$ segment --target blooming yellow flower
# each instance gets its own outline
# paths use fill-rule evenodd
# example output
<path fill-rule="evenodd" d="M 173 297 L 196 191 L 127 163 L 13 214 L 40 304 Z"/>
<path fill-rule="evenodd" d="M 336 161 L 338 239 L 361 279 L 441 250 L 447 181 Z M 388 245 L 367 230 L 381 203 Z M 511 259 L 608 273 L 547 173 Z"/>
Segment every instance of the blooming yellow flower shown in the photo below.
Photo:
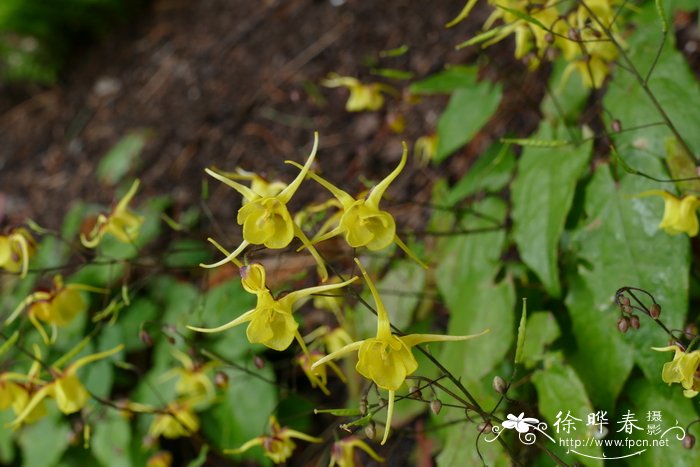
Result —
<path fill-rule="evenodd" d="M 661 190 L 650 190 L 638 194 L 637 197 L 654 196 L 658 196 L 662 197 L 665 203 L 664 214 L 659 227 L 671 235 L 686 233 L 691 237 L 697 236 L 700 229 L 696 212 L 697 209 L 700 204 L 700 200 L 695 196 L 691 195 L 687 195 L 681 199 L 668 192 Z"/>
<path fill-rule="evenodd" d="M 427 266 L 416 257 L 396 234 L 396 227 L 394 218 L 390 213 L 379 209 L 379 204 L 384 193 L 390 184 L 400 173 L 406 165 L 408 150 L 404 142 L 402 156 L 399 165 L 387 177 L 374 187 L 365 198 L 356 199 L 313 172 L 309 172 L 308 176 L 330 191 L 342 205 L 342 214 L 338 222 L 338 226 L 323 235 L 314 237 L 314 244 L 342 234 L 350 247 L 355 248 L 366 246 L 371 251 L 381 250 L 389 246 L 392 242 L 397 244 L 407 255 L 427 270 Z M 290 161 L 285 161 L 297 167 L 301 168 L 297 163 Z"/>
<path fill-rule="evenodd" d="M 411 347 L 429 342 L 466 340 L 483 335 L 487 330 L 479 334 L 466 336 L 450 336 L 426 334 L 417 334 L 398 336 L 392 334 L 388 314 L 374 285 L 361 263 L 355 259 L 370 289 L 376 305 L 377 319 L 377 333 L 376 337 L 352 343 L 335 352 L 328 355 L 312 365 L 312 369 L 356 350 L 358 351 L 358 362 L 355 369 L 364 377 L 371 380 L 380 388 L 388 390 L 389 394 L 387 420 L 382 445 L 386 442 L 389 433 L 393 412 L 395 392 L 401 387 L 407 376 L 416 371 L 418 364 L 411 351 Z"/>
<path fill-rule="evenodd" d="M 664 364 L 662 371 L 662 380 L 669 385 L 673 383 L 680 383 L 684 389 L 684 396 L 690 398 L 695 397 L 700 391 L 700 380 L 695 375 L 700 365 L 700 351 L 696 350 L 691 352 L 687 352 L 675 345 L 659 348 L 651 348 L 657 351 L 675 351 L 673 360 Z"/>
<path fill-rule="evenodd" d="M 348 89 L 350 93 L 346 106 L 346 110 L 350 112 L 357 112 L 365 110 L 374 111 L 381 109 L 384 104 L 384 99 L 383 92 L 392 94 L 396 91 L 390 86 L 379 83 L 364 84 L 355 78 L 331 73 L 321 84 L 326 87 L 332 88 L 339 87 L 344 87 Z"/>
<path fill-rule="evenodd" d="M 313 443 L 321 443 L 323 440 L 286 427 L 282 428 L 274 415 L 269 420 L 271 434 L 257 437 L 243 444 L 240 448 L 234 449 L 226 449 L 223 453 L 232 454 L 240 454 L 255 446 L 261 445 L 263 447 L 265 456 L 269 458 L 275 463 L 279 464 L 285 462 L 292 454 L 296 446 L 292 439 L 294 438 Z"/>
<path fill-rule="evenodd" d="M 86 405 L 90 395 L 77 377 L 77 371 L 84 366 L 95 361 L 114 355 L 123 349 L 123 345 L 119 345 L 110 350 L 85 356 L 77 360 L 62 370 L 54 366 L 51 369 L 53 381 L 46 383 L 37 391 L 33 395 L 17 418 L 10 425 L 13 429 L 20 426 L 40 403 L 47 397 L 53 398 L 59 410 L 65 414 L 71 414 L 79 411 Z"/>
<path fill-rule="evenodd" d="M 200 425 L 199 419 L 192 409 L 188 401 L 176 401 L 169 404 L 164 412 L 157 414 L 148 430 L 149 435 L 154 438 L 163 437 L 171 439 L 190 436 L 198 430 Z"/>
<path fill-rule="evenodd" d="M 136 179 L 126 194 L 118 203 L 109 215 L 100 214 L 91 232 L 87 235 L 81 234 L 81 243 L 88 248 L 94 248 L 98 246 L 103 236 L 108 233 L 113 236 L 122 243 L 133 243 L 138 237 L 143 218 L 130 211 L 127 206 L 135 195 L 139 187 L 140 181 Z"/>
<path fill-rule="evenodd" d="M 373 459 L 378 462 L 384 462 L 384 458 L 380 457 L 369 445 L 360 439 L 354 436 L 350 436 L 342 440 L 335 442 L 331 449 L 331 458 L 329 467 L 333 467 L 337 465 L 339 467 L 353 467 L 356 465 L 355 458 L 355 449 L 358 448 L 365 452 Z"/>
<path fill-rule="evenodd" d="M 327 272 L 323 261 L 304 233 L 294 221 L 287 208 L 288 203 L 302 182 L 315 158 L 318 146 L 318 133 L 314 133 L 314 145 L 310 155 L 298 176 L 280 192 L 272 196 L 266 196 L 250 188 L 209 169 L 205 169 L 206 173 L 229 186 L 242 194 L 245 200 L 237 215 L 237 223 L 243 226 L 243 241 L 240 246 L 222 260 L 212 264 L 199 266 L 207 268 L 214 268 L 231 261 L 240 265 L 235 259 L 248 245 L 262 245 L 272 249 L 279 249 L 287 247 L 296 236 L 309 250 L 316 261 L 322 281 L 327 280 Z M 208 239 L 222 250 L 213 240 Z"/>
<path fill-rule="evenodd" d="M 34 384 L 34 377 L 10 372 L 0 373 L 0 410 L 4 410 L 11 407 L 16 415 L 22 414 L 33 394 Z M 25 417 L 24 423 L 33 423 L 47 414 L 46 405 L 42 403 L 35 406 L 33 410 Z M 20 381 L 30 381 L 27 383 L 20 383 Z"/>
<path fill-rule="evenodd" d="M 298 331 L 298 324 L 292 315 L 292 309 L 295 303 L 311 295 L 343 287 L 353 282 L 356 277 L 341 283 L 312 287 L 292 292 L 279 299 L 275 299 L 265 285 L 265 270 L 261 264 L 253 264 L 242 270 L 242 284 L 245 290 L 257 296 L 257 303 L 255 308 L 224 325 L 211 329 L 188 326 L 189 329 L 199 332 L 211 333 L 224 331 L 245 322 L 249 322 L 246 334 L 250 343 L 260 343 L 275 350 L 281 351 L 286 349 L 295 338 L 305 350 L 305 345 Z"/>
<path fill-rule="evenodd" d="M 30 295 L 17 306 L 4 323 L 8 324 L 15 320 L 24 309 L 28 306 L 28 318 L 38 331 L 46 344 L 56 339 L 56 327 L 68 325 L 79 314 L 86 310 L 86 305 L 79 291 L 104 293 L 105 290 L 82 284 L 64 284 L 61 275 L 55 275 L 53 282 L 53 288 L 48 291 L 39 291 Z M 39 321 L 42 321 L 52 326 L 52 339 L 49 338 Z"/>
<path fill-rule="evenodd" d="M 20 272 L 20 277 L 25 278 L 28 271 L 28 263 L 30 258 L 34 253 L 36 249 L 36 245 L 34 240 L 30 233 L 24 228 L 13 228 L 5 235 L 0 235 L 0 267 L 12 273 Z"/>

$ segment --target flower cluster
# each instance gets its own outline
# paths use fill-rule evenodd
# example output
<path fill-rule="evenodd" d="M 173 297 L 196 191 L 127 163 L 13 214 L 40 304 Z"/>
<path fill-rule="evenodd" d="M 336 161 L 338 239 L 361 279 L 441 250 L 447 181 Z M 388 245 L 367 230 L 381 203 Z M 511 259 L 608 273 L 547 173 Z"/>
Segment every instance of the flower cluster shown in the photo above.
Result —
<path fill-rule="evenodd" d="M 580 74 L 586 87 L 600 88 L 610 72 L 610 65 L 618 56 L 618 45 L 623 41 L 616 33 L 615 0 L 590 0 L 586 2 L 579 2 L 575 8 L 564 11 L 568 4 L 553 0 L 487 0 L 494 10 L 483 25 L 483 33 L 464 44 L 469 45 L 479 43 L 486 47 L 496 43 L 511 35 L 515 35 L 515 57 L 526 61 L 531 68 L 535 68 L 553 52 L 558 51 L 567 61 L 568 65 L 564 73 L 564 82 L 573 71 Z M 469 0 L 458 17 L 447 26 L 452 26 L 467 17 L 478 0 Z"/>

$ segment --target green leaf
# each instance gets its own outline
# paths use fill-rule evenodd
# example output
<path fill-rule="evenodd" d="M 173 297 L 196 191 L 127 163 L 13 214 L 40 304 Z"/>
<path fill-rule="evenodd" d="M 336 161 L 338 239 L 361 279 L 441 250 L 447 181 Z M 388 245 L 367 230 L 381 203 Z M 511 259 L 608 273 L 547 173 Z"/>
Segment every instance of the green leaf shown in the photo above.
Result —
<path fill-rule="evenodd" d="M 447 205 L 453 205 L 467 197 L 483 191 L 490 192 L 496 192 L 502 189 L 508 182 L 511 178 L 515 165 L 515 156 L 510 146 L 497 143 L 489 148 L 484 154 L 482 154 L 466 173 L 454 186 L 447 197 Z"/>
<path fill-rule="evenodd" d="M 420 300 L 420 294 L 425 289 L 426 271 L 412 260 L 401 260 L 395 262 L 377 286 L 390 318 L 391 323 L 401 329 L 408 327 L 413 321 L 414 311 Z M 372 327 L 376 327 L 376 323 L 372 323 Z"/>
<path fill-rule="evenodd" d="M 116 411 L 109 410 L 105 413 L 105 417 L 94 424 L 94 428 L 91 440 L 91 450 L 94 455 L 104 466 L 113 467 L 130 467 L 132 464 L 129 454 L 129 445 L 131 441 L 131 433 L 129 421 Z"/>
<path fill-rule="evenodd" d="M 525 333 L 526 337 L 522 349 L 522 360 L 527 368 L 532 368 L 540 361 L 545 359 L 545 353 L 547 346 L 556 340 L 560 335 L 559 327 L 552 313 L 548 312 L 537 312 L 530 315 L 527 319 L 526 329 Z"/>
<path fill-rule="evenodd" d="M 456 90 L 470 88 L 476 84 L 477 72 L 477 67 L 459 66 L 452 66 L 441 72 L 434 74 L 423 80 L 414 83 L 409 87 L 411 94 L 443 94 L 450 93 Z"/>
<path fill-rule="evenodd" d="M 646 428 L 650 424 L 657 424 L 661 426 L 663 431 L 677 424 L 683 427 L 697 418 L 696 403 L 691 399 L 685 398 L 679 385 L 670 386 L 655 384 L 639 380 L 634 380 L 626 392 L 629 396 L 619 412 L 624 414 L 629 410 L 635 415 L 642 428 Z M 685 449 L 677 438 L 678 430 L 674 429 L 663 438 L 659 435 L 649 435 L 646 430 L 640 431 L 635 430 L 629 438 L 639 440 L 647 440 L 650 444 L 653 440 L 668 439 L 668 446 L 649 447 L 645 452 L 638 456 L 634 456 L 628 459 L 628 465 L 636 467 L 643 467 L 651 465 L 665 465 L 672 458 L 674 467 L 693 467 L 698 465 L 699 456 L 696 448 L 692 449 Z M 661 411 L 661 422 L 651 422 L 647 420 L 648 414 L 653 411 Z M 697 424 L 691 429 L 691 433 L 697 436 Z"/>
<path fill-rule="evenodd" d="M 668 34 L 663 50 L 647 84 L 660 105 L 664 109 L 675 126 L 695 154 L 700 153 L 700 134 L 697 130 L 697 123 L 700 119 L 700 85 L 689 68 L 686 60 L 676 47 L 673 34 Z M 623 129 L 630 129 L 664 121 L 639 83 L 632 74 L 618 69 L 615 74 L 605 95 L 604 104 L 610 119 L 619 119 Z M 647 2 L 635 19 L 638 24 L 631 36 L 625 39 L 626 45 L 625 50 L 644 78 L 649 73 L 661 42 L 662 34 L 659 27 L 657 11 L 653 2 Z M 665 138 L 673 135 L 665 125 L 655 125 L 613 135 L 619 151 L 623 154 L 627 162 L 636 167 L 636 159 L 649 152 L 663 158 Z"/>
<path fill-rule="evenodd" d="M 450 239 L 438 249 L 441 253 L 435 275 L 438 288 L 450 313 L 447 335 L 465 335 L 477 333 L 489 328 L 491 332 L 478 338 L 463 342 L 445 343 L 440 355 L 440 361 L 458 377 L 477 381 L 503 359 L 511 346 L 513 337 L 515 294 L 512 281 L 507 278 L 497 284 L 494 279 L 501 266 L 500 256 L 505 242 L 504 230 L 457 236 Z M 479 211 L 497 220 L 502 220 L 506 213 L 506 204 L 498 198 L 489 198 L 473 206 Z M 464 223 L 464 227 L 473 228 L 492 224 L 487 220 L 477 218 Z M 478 355 L 480 358 L 464 358 L 471 355 Z"/>
<path fill-rule="evenodd" d="M 584 310 L 580 299 L 573 297 L 567 299 L 580 352 L 580 365 L 589 367 L 608 366 L 611 360 L 627 360 L 632 356 L 648 378 L 655 379 L 666 359 L 661 354 L 648 350 L 653 345 L 665 345 L 669 338 L 663 331 L 642 316 L 642 324 L 639 330 L 625 334 L 624 339 L 634 348 L 632 352 L 617 345 L 617 350 L 611 351 L 611 345 L 620 340 L 614 324 L 618 313 L 612 302 L 616 289 L 625 286 L 639 287 L 651 293 L 664 308 L 664 323 L 671 329 L 682 328 L 688 305 L 690 248 L 688 237 L 684 235 L 670 236 L 656 227 L 662 217 L 663 201 L 655 198 L 631 198 L 634 194 L 656 187 L 655 183 L 641 177 L 626 175 L 618 184 L 613 180 L 608 165 L 600 165 L 586 190 L 584 207 L 588 223 L 578 231 L 575 237 L 577 248 L 587 265 L 578 267 L 581 279 L 590 293 L 589 305 Z M 649 154 L 637 161 L 644 172 L 663 172 L 660 161 Z M 608 381 L 586 379 L 587 384 L 610 385 Z M 615 379 L 622 377 L 611 375 Z"/>
<path fill-rule="evenodd" d="M 587 415 L 595 412 L 586 394 L 585 388 L 575 371 L 571 367 L 556 363 L 543 370 L 536 371 L 532 376 L 532 381 L 537 391 L 539 411 L 550 424 L 554 438 L 566 438 L 586 443 L 592 434 L 586 429 Z M 584 445 L 575 449 L 584 456 L 577 455 L 578 460 L 589 466 L 603 466 L 602 460 L 587 456 L 602 457 L 602 451 L 601 447 Z M 569 412 L 574 417 L 581 421 L 574 421 L 569 434 L 562 431 L 557 434 L 554 424 L 558 418 L 564 419 Z M 556 446 L 547 441 L 545 446 L 550 447 Z"/>
<path fill-rule="evenodd" d="M 441 162 L 471 139 L 491 117 L 496 110 L 500 102 L 502 94 L 502 89 L 500 85 L 496 85 L 486 82 L 481 82 L 467 88 L 454 91 L 446 108 L 440 117 L 437 124 L 438 144 L 437 153 L 434 159 L 437 163 Z"/>
<path fill-rule="evenodd" d="M 174 268 L 195 267 L 202 263 L 208 263 L 212 258 L 211 249 L 202 241 L 194 239 L 183 239 L 174 241 L 168 245 L 168 251 L 163 261 L 166 266 Z"/>
<path fill-rule="evenodd" d="M 564 71 L 569 64 L 567 60 L 560 58 L 554 62 L 552 74 L 549 81 L 549 90 L 543 99 L 540 108 L 545 119 L 551 123 L 560 122 L 575 124 L 579 118 L 582 110 L 587 100 L 591 90 L 585 86 L 579 73 L 574 73 L 570 74 L 566 82 L 562 82 Z"/>
<path fill-rule="evenodd" d="M 19 432 L 18 441 L 22 454 L 22 467 L 44 467 L 56 464 L 64 452 L 68 447 L 71 429 L 66 420 L 56 413 L 52 413 L 35 423 L 25 427 Z"/>
<path fill-rule="evenodd" d="M 478 431 L 476 426 L 471 423 L 460 423 L 444 429 L 446 438 L 443 448 L 437 456 L 437 465 L 441 467 L 464 466 L 472 466 L 487 465 L 493 467 L 508 467 L 512 465 L 510 459 L 498 442 L 494 442 L 488 443 L 484 441 L 486 436 L 482 435 L 478 441 L 479 450 L 483 457 L 483 461 L 479 456 L 476 448 Z"/>
<path fill-rule="evenodd" d="M 130 170 L 138 165 L 139 161 L 138 159 L 143 149 L 149 138 L 150 131 L 146 130 L 138 130 L 130 133 L 123 137 L 115 144 L 101 160 L 97 168 L 97 175 L 101 183 L 109 185 L 114 185 L 120 181 Z"/>
<path fill-rule="evenodd" d="M 564 229 L 566 218 L 572 203 L 577 182 L 587 166 L 591 153 L 592 141 L 578 146 L 567 146 L 553 150 L 545 148 L 526 147 L 518 163 L 518 172 L 512 185 L 513 221 L 513 231 L 515 240 L 523 262 L 535 272 L 542 282 L 548 293 L 554 297 L 559 297 L 561 293 L 558 263 L 558 244 Z M 558 136 L 548 123 L 543 123 L 534 139 L 550 139 Z"/>

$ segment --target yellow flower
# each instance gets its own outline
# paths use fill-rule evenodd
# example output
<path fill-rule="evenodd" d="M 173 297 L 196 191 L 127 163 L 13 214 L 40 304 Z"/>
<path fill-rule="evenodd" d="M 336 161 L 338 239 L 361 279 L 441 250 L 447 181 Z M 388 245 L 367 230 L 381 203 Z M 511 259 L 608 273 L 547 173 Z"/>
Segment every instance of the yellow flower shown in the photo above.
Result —
<path fill-rule="evenodd" d="M 660 190 L 650 190 L 638 194 L 637 197 L 654 196 L 658 196 L 662 197 L 665 203 L 664 214 L 659 227 L 671 235 L 686 233 L 691 237 L 696 236 L 700 230 L 696 210 L 700 204 L 700 200 L 696 196 L 688 195 L 680 199 L 670 193 Z"/>
<path fill-rule="evenodd" d="M 32 236 L 25 228 L 13 228 L 5 235 L 0 235 L 0 267 L 12 273 L 20 272 L 20 277 L 25 278 L 28 271 L 28 263 L 30 258 L 34 253 L 36 249 L 36 245 Z"/>
<path fill-rule="evenodd" d="M 11 407 L 16 415 L 22 414 L 33 394 L 34 384 L 35 377 L 15 373 L 7 372 L 0 374 L 0 410 L 4 410 Z M 29 414 L 24 418 L 24 423 L 33 423 L 47 414 L 46 405 L 42 403 L 35 406 Z M 30 381 L 21 385 L 20 381 Z"/>
<path fill-rule="evenodd" d="M 154 438 L 163 437 L 171 439 L 190 436 L 198 430 L 200 425 L 199 419 L 190 406 L 189 402 L 185 401 L 176 401 L 169 404 L 164 412 L 156 415 L 148 431 L 149 435 Z"/>
<path fill-rule="evenodd" d="M 384 458 L 380 457 L 368 444 L 353 435 L 342 440 L 335 442 L 331 450 L 331 458 L 329 467 L 333 467 L 337 465 L 339 467 L 353 467 L 356 466 L 354 449 L 358 448 L 364 451 L 373 459 L 378 462 L 384 462 Z"/>
<path fill-rule="evenodd" d="M 280 192 L 272 196 L 266 196 L 257 192 L 253 189 L 239 183 L 209 169 L 205 169 L 206 173 L 234 189 L 243 195 L 244 202 L 237 215 L 237 223 L 243 226 L 243 241 L 239 247 L 222 260 L 210 265 L 200 265 L 206 268 L 214 268 L 231 261 L 240 266 L 240 262 L 236 261 L 236 257 L 249 245 L 262 245 L 272 249 L 279 249 L 287 247 L 296 236 L 310 251 L 317 263 L 322 282 L 327 279 L 327 272 L 324 264 L 317 252 L 301 229 L 294 222 L 286 206 L 300 185 L 314 160 L 318 146 L 318 133 L 315 132 L 313 149 L 302 170 L 296 178 Z M 221 250 L 226 251 L 210 238 L 209 240 Z"/>
<path fill-rule="evenodd" d="M 286 183 L 279 181 L 270 182 L 261 176 L 253 172 L 246 171 L 240 168 L 236 168 L 236 173 L 231 173 L 211 169 L 223 177 L 226 177 L 232 180 L 246 180 L 250 181 L 250 189 L 262 197 L 273 197 L 277 195 L 287 187 Z M 243 203 L 250 201 L 248 199 L 244 198 Z"/>
<path fill-rule="evenodd" d="M 257 437 L 243 444 L 240 448 L 223 450 L 227 454 L 240 454 L 255 446 L 260 445 L 263 447 L 265 456 L 269 458 L 275 463 L 279 464 L 284 462 L 290 458 L 296 446 L 292 439 L 294 438 L 313 443 L 321 443 L 323 440 L 286 427 L 282 428 L 281 427 L 275 416 L 271 416 L 269 422 L 271 434 Z"/>
<path fill-rule="evenodd" d="M 691 352 L 686 352 L 677 346 L 673 345 L 668 347 L 656 348 L 652 347 L 653 350 L 660 351 L 675 351 L 673 360 L 664 364 L 662 371 L 662 380 L 669 385 L 673 383 L 680 383 L 684 389 L 684 396 L 690 398 L 695 397 L 700 391 L 700 380 L 694 376 L 700 365 L 700 351 L 696 350 Z"/>
<path fill-rule="evenodd" d="M 414 154 L 420 167 L 427 167 L 432 159 L 433 160 L 437 153 L 437 149 L 438 143 L 437 134 L 431 134 L 433 135 L 422 136 L 415 141 L 414 148 Z"/>
<path fill-rule="evenodd" d="M 351 77 L 341 76 L 332 72 L 321 84 L 328 88 L 342 87 L 348 88 L 350 94 L 346 106 L 346 110 L 350 112 L 357 112 L 365 110 L 374 111 L 381 109 L 384 104 L 384 97 L 382 92 L 392 94 L 396 92 L 393 87 L 384 84 L 376 83 L 364 84 L 355 78 Z"/>
<path fill-rule="evenodd" d="M 275 299 L 265 285 L 265 271 L 262 265 L 254 264 L 243 270 L 242 285 L 248 292 L 253 293 L 257 296 L 257 303 L 255 308 L 224 325 L 211 329 L 186 326 L 191 330 L 208 333 L 221 332 L 243 323 L 249 322 L 246 334 L 250 343 L 260 343 L 272 349 L 280 351 L 285 350 L 295 338 L 305 350 L 305 345 L 298 331 L 298 324 L 292 315 L 292 309 L 295 303 L 311 295 L 343 287 L 353 282 L 356 277 L 341 283 L 308 288 L 292 292 L 279 299 Z"/>
<path fill-rule="evenodd" d="M 140 183 L 139 179 L 136 179 L 126 194 L 118 203 L 111 213 L 106 216 L 102 213 L 97 218 L 96 223 L 88 235 L 81 234 L 81 243 L 88 248 L 94 248 L 98 246 L 103 236 L 108 233 L 113 236 L 122 243 L 133 243 L 137 238 L 143 221 L 142 217 L 135 214 L 126 207 L 135 195 Z"/>
<path fill-rule="evenodd" d="M 173 457 L 171 453 L 167 451 L 159 451 L 151 456 L 148 460 L 146 467 L 170 467 L 173 461 Z"/>
<path fill-rule="evenodd" d="M 338 226 L 322 235 L 314 237 L 314 244 L 342 234 L 350 247 L 355 248 L 366 246 L 371 251 L 381 250 L 389 246 L 392 242 L 397 244 L 407 255 L 427 270 L 427 266 L 416 257 L 396 234 L 396 228 L 393 216 L 388 212 L 379 209 L 379 204 L 384 193 L 392 181 L 400 174 L 406 163 L 408 150 L 404 142 L 400 165 L 370 191 L 366 198 L 356 199 L 313 172 L 309 172 L 308 176 L 329 190 L 338 200 L 342 206 L 342 214 L 338 222 Z M 285 161 L 297 167 L 301 168 L 297 163 L 290 161 Z"/>
<path fill-rule="evenodd" d="M 95 361 L 103 359 L 122 351 L 123 345 L 119 345 L 110 350 L 93 354 L 80 358 L 63 370 L 61 370 L 54 366 L 50 369 L 54 380 L 45 384 L 37 391 L 33 395 L 17 418 L 10 425 L 13 429 L 20 426 L 40 403 L 47 397 L 53 398 L 59 410 L 65 414 L 70 414 L 80 411 L 86 404 L 89 398 L 89 394 L 77 376 L 77 371 L 84 366 Z"/>
<path fill-rule="evenodd" d="M 318 387 L 325 395 L 329 396 L 330 392 L 327 388 L 327 371 L 325 365 L 311 370 L 311 366 L 325 355 L 318 351 L 312 351 L 309 353 L 303 353 L 297 357 L 297 362 L 304 372 L 312 386 L 314 388 Z M 346 380 L 340 368 L 332 362 L 329 362 L 328 365 L 341 381 L 345 382 Z"/>
<path fill-rule="evenodd" d="M 86 310 L 86 305 L 79 291 L 104 293 L 105 290 L 82 284 L 64 284 L 61 275 L 55 275 L 53 282 L 53 288 L 49 291 L 39 291 L 32 294 L 21 302 L 4 323 L 8 324 L 15 320 L 22 310 L 28 307 L 28 318 L 38 331 L 46 344 L 55 340 L 57 326 L 67 326 L 79 314 Z M 49 338 L 39 321 L 42 321 L 52 326 L 52 339 Z"/>
<path fill-rule="evenodd" d="M 411 347 L 429 342 L 466 340 L 483 335 L 487 330 L 479 334 L 466 336 L 449 336 L 426 334 L 417 334 L 398 336 L 392 334 L 388 314 L 374 285 L 359 260 L 355 259 L 370 289 L 376 305 L 377 319 L 377 333 L 376 337 L 352 343 L 335 352 L 328 355 L 312 365 L 312 369 L 356 350 L 358 351 L 358 362 L 355 369 L 364 377 L 371 380 L 380 388 L 388 390 L 389 394 L 387 420 L 382 445 L 386 442 L 389 433 L 393 411 L 395 393 L 405 381 L 406 377 L 416 371 L 418 364 L 411 351 Z"/>

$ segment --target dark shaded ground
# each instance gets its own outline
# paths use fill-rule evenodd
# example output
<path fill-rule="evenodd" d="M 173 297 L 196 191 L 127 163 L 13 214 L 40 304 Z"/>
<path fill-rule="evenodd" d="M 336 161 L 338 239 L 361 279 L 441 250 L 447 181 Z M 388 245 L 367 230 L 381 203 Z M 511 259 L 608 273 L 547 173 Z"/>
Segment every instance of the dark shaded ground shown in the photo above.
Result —
<path fill-rule="evenodd" d="M 75 62 L 62 83 L 48 90 L 21 91 L 9 90 L 0 95 L 0 127 L 3 133 L 0 155 L 1 213 L 11 222 L 22 222 L 27 216 L 56 229 L 73 199 L 109 203 L 113 197 L 112 190 L 101 187 L 95 178 L 95 168 L 102 155 L 128 131 L 141 128 L 153 129 L 153 137 L 143 155 L 143 165 L 133 175 L 142 178 L 145 196 L 168 192 L 175 200 L 175 213 L 197 202 L 206 165 L 232 170 L 236 166 L 291 179 L 296 170 L 283 164 L 284 159 L 302 160 L 307 154 L 314 130 L 321 132 L 320 166 L 325 175 L 350 191 L 360 188 L 358 174 L 379 179 L 399 161 L 401 139 L 412 140 L 432 130 L 444 102 L 436 97 L 414 106 L 393 97 L 381 113 L 348 114 L 344 109 L 346 90 L 319 88 L 320 100 L 307 93 L 331 71 L 376 81 L 363 64 L 377 59 L 379 51 L 407 44 L 411 50 L 406 56 L 379 60 L 379 66 L 410 70 L 420 77 L 442 68 L 445 63 L 465 63 L 475 51 L 455 52 L 453 46 L 473 31 L 472 22 L 446 31 L 444 25 L 460 8 L 453 2 L 377 2 L 351 1 L 337 8 L 327 1 L 292 0 L 255 2 L 220 0 L 194 2 L 157 0 L 140 21 L 120 32 L 120 38 L 91 48 Z M 532 130 L 537 115 L 532 110 L 540 92 L 527 92 L 529 84 L 518 82 L 523 68 L 512 62 L 510 50 L 503 50 L 504 63 L 488 63 L 489 78 L 508 79 L 518 92 L 508 94 L 500 113 L 484 137 L 501 136 L 505 127 Z M 415 200 L 427 201 L 432 170 L 400 176 L 393 190 Z M 232 222 L 237 196 L 216 182 L 209 204 L 216 218 Z M 465 170 L 467 157 L 487 144 L 482 135 L 448 167 L 454 177 Z M 407 133 L 398 137 L 389 130 L 385 119 L 400 112 L 407 115 Z"/>

